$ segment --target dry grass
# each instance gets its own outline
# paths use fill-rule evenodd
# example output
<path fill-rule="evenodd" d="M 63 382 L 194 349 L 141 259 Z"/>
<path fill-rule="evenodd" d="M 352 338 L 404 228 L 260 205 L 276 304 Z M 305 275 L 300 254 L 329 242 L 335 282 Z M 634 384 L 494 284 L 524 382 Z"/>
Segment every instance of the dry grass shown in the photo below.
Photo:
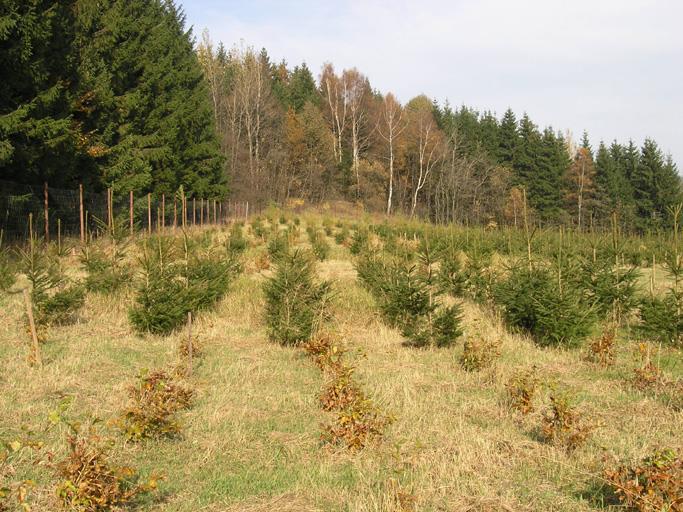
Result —
<path fill-rule="evenodd" d="M 399 332 L 382 326 L 369 295 L 357 285 L 348 251 L 334 244 L 330 259 L 318 265 L 321 277 L 335 280 L 334 329 L 350 349 L 366 355 L 356 358 L 358 377 L 379 407 L 396 417 L 381 444 L 353 454 L 320 445 L 320 424 L 330 417 L 317 404 L 324 378 L 302 351 L 268 343 L 262 318 L 261 281 L 268 270 L 254 268 L 240 277 L 216 309 L 198 316 L 192 332 L 202 341 L 203 356 L 196 365 L 192 383 L 198 391 L 193 409 L 182 414 L 184 437 L 129 445 L 120 435 L 113 449 L 117 462 L 138 468 L 143 476 L 156 471 L 165 475 L 157 495 L 141 505 L 141 510 L 188 511 L 352 511 L 357 512 L 444 511 L 583 511 L 603 509 L 600 477 L 603 449 L 623 459 L 638 459 L 659 446 L 682 447 L 683 414 L 623 383 L 635 365 L 629 350 L 619 350 L 614 367 L 603 369 L 582 361 L 581 352 L 538 348 L 527 338 L 507 333 L 494 314 L 468 302 L 464 306 L 465 332 L 499 342 L 501 355 L 493 367 L 466 373 L 459 364 L 463 344 L 447 349 L 412 350 L 403 346 Z M 132 299 L 129 291 L 114 297 L 89 295 L 82 317 L 73 325 L 52 328 L 43 349 L 44 369 L 30 369 L 26 362 L 28 339 L 22 325 L 21 295 L 0 295 L 0 439 L 17 439 L 25 426 L 61 456 L 66 427 L 47 420 L 66 396 L 71 399 L 62 415 L 73 421 L 111 420 L 126 402 L 126 385 L 143 369 L 176 365 L 182 332 L 166 338 L 133 335 L 125 314 Z M 571 454 L 541 442 L 538 435 L 542 405 L 547 403 L 552 383 L 570 388 L 580 397 L 582 409 L 601 425 L 586 444 Z M 37 480 L 29 499 L 35 510 L 57 510 L 54 476 L 42 466 L 0 462 L 0 478 Z M 536 411 L 524 416 L 511 412 L 505 402 L 505 384 L 515 372 L 535 365 L 544 384 L 538 392 Z M 667 354 L 670 372 L 681 374 L 680 353 Z M 260 248 L 250 248 L 246 258 L 254 258 Z M 76 258 L 70 257 L 67 265 L 76 267 Z"/>

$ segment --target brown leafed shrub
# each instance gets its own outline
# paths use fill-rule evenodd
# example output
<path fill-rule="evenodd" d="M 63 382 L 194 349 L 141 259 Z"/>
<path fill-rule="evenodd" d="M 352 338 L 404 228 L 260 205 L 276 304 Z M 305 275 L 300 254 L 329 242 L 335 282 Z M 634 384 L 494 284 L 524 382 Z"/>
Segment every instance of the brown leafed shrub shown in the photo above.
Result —
<path fill-rule="evenodd" d="M 354 451 L 361 450 L 372 441 L 379 439 L 383 436 L 385 428 L 393 422 L 393 418 L 382 414 L 369 398 L 355 402 L 348 408 L 338 413 L 334 423 L 323 426 L 322 440 L 334 445 L 343 445 L 348 449 Z"/>
<path fill-rule="evenodd" d="M 467 371 L 477 371 L 492 366 L 494 362 L 500 355 L 500 343 L 496 340 L 486 340 L 478 338 L 468 337 L 464 344 L 464 350 L 460 360 L 462 367 Z"/>
<path fill-rule="evenodd" d="M 508 403 L 512 409 L 517 410 L 526 415 L 534 411 L 533 401 L 538 389 L 540 383 L 535 366 L 530 369 L 520 371 L 513 375 L 506 385 Z"/>
<path fill-rule="evenodd" d="M 313 358 L 314 362 L 319 369 L 323 371 L 337 372 L 343 365 L 343 359 L 347 352 L 347 349 L 342 344 L 338 342 L 329 334 L 322 334 L 304 343 L 303 347 L 306 353 Z"/>
<path fill-rule="evenodd" d="M 129 387 L 129 405 L 124 411 L 121 418 L 121 428 L 130 439 L 135 440 L 174 435 L 180 433 L 180 426 L 176 418 L 177 413 L 190 407 L 194 391 L 176 383 L 174 377 L 163 370 L 157 370 L 147 374 L 143 373 L 136 384 Z"/>
<path fill-rule="evenodd" d="M 616 333 L 614 329 L 608 329 L 599 337 L 592 340 L 588 347 L 588 351 L 586 355 L 586 359 L 604 368 L 614 365 L 616 354 L 615 350 L 616 346 Z"/>
<path fill-rule="evenodd" d="M 81 512 L 95 512 L 116 510 L 135 499 L 139 495 L 150 492 L 157 487 L 154 477 L 148 482 L 141 484 L 135 471 L 129 467 L 116 467 L 111 465 L 106 452 L 102 447 L 99 439 L 92 435 L 87 437 L 72 435 L 67 438 L 69 452 L 65 459 L 55 466 L 61 480 L 56 489 L 57 496 L 63 505 L 70 510 Z"/>
<path fill-rule="evenodd" d="M 664 378 L 661 369 L 656 365 L 650 361 L 648 361 L 639 368 L 634 368 L 633 384 L 635 388 L 641 391 L 655 390 L 664 384 Z"/>
<path fill-rule="evenodd" d="M 665 449 L 656 452 L 633 465 L 622 464 L 613 469 L 606 470 L 604 474 L 605 479 L 622 504 L 630 510 L 641 512 L 683 512 L 683 458 L 673 450 Z"/>
<path fill-rule="evenodd" d="M 542 434 L 546 441 L 558 446 L 565 448 L 567 452 L 571 452 L 583 445 L 590 435 L 594 427 L 585 421 L 581 414 L 573 404 L 571 398 L 564 394 L 555 394 L 550 397 L 551 404 L 548 410 L 544 414 L 542 420 Z"/>
<path fill-rule="evenodd" d="M 320 403 L 323 410 L 328 411 L 342 411 L 353 406 L 356 403 L 366 400 L 365 394 L 353 378 L 354 369 L 351 365 L 342 364 L 337 370 L 332 373 L 320 397 Z"/>

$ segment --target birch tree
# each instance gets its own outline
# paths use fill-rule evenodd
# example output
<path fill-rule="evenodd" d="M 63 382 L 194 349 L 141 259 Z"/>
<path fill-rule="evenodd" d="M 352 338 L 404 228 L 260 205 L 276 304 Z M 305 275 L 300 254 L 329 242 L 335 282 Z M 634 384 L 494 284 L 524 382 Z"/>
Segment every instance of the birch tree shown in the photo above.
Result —
<path fill-rule="evenodd" d="M 404 111 L 400 104 L 396 99 L 392 93 L 388 93 L 383 100 L 379 120 L 377 127 L 377 132 L 383 140 L 387 143 L 389 168 L 387 203 L 386 212 L 389 216 L 392 211 L 392 205 L 394 190 L 394 183 L 395 147 L 397 139 L 402 134 L 406 127 L 404 120 Z"/>

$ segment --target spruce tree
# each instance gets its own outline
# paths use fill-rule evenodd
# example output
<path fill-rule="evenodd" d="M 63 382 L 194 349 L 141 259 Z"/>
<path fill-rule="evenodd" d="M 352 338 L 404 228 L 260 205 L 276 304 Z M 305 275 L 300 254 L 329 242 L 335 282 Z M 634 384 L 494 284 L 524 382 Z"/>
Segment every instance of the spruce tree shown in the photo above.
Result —
<path fill-rule="evenodd" d="M 34 0 L 4 0 L 0 5 L 0 116 L 0 173 L 3 178 L 26 183 L 48 180 L 56 185 L 69 186 L 79 169 L 78 129 L 70 117 L 70 104 L 73 97 L 72 85 L 74 76 L 72 40 L 74 1 Z"/>
<path fill-rule="evenodd" d="M 320 97 L 318 93 L 315 80 L 310 70 L 304 62 L 301 66 L 296 66 L 292 72 L 289 80 L 288 103 L 297 113 L 301 112 L 304 106 L 308 101 L 318 106 Z"/>
<path fill-rule="evenodd" d="M 519 141 L 519 136 L 516 117 L 512 110 L 508 109 L 501 120 L 499 132 L 499 142 L 497 154 L 498 161 L 503 165 L 512 166 L 514 161 L 514 157 Z"/>
<path fill-rule="evenodd" d="M 157 0 L 82 0 L 78 19 L 79 75 L 78 94 L 82 105 L 76 116 L 90 137 L 87 141 L 90 153 L 97 157 L 103 182 L 118 191 L 149 191 L 170 194 L 183 185 L 186 190 L 200 196 L 221 195 L 225 192 L 221 158 L 214 130 L 214 120 L 202 71 L 194 51 L 191 31 L 186 31 L 184 15 L 172 2 Z"/>

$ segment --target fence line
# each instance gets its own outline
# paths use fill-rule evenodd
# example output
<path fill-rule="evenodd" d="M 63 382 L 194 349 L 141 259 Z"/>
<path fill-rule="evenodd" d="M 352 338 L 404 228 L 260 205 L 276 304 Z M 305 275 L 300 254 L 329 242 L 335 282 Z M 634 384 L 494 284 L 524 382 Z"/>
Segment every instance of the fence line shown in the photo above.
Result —
<path fill-rule="evenodd" d="M 34 236 L 42 236 L 48 241 L 53 238 L 73 237 L 85 241 L 87 236 L 98 235 L 103 228 L 126 225 L 130 233 L 145 232 L 149 234 L 167 229 L 209 225 L 220 225 L 236 219 L 247 219 L 249 215 L 249 203 L 245 201 L 230 201 L 176 194 L 155 196 L 151 194 L 135 195 L 133 191 L 116 196 L 111 188 L 103 192 L 91 192 L 81 184 L 77 190 L 51 188 L 47 182 L 38 187 L 0 180 L 0 229 L 4 241 L 16 242 L 29 240 L 31 230 Z"/>

